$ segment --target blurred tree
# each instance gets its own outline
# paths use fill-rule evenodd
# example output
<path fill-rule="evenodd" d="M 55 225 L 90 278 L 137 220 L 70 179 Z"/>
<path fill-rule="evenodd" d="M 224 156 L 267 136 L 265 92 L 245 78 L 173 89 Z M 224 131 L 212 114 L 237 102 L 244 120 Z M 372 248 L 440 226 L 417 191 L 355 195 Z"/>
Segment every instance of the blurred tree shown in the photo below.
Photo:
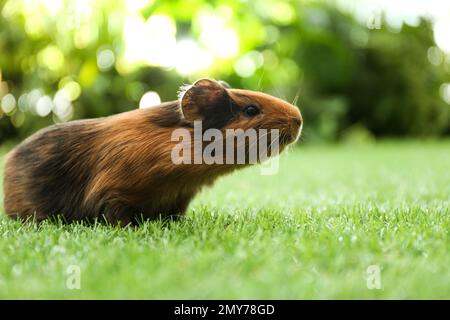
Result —
<path fill-rule="evenodd" d="M 50 1 L 0 0 L 0 142 L 10 138 L 23 137 L 43 126 L 76 118 L 98 117 L 150 105 L 159 101 L 175 99 L 179 85 L 206 76 L 223 79 L 234 86 L 268 92 L 292 102 L 297 96 L 306 121 L 306 140 L 324 139 L 331 140 L 338 138 L 349 127 L 365 128 L 377 136 L 389 135 L 438 136 L 450 132 L 450 107 L 440 96 L 442 84 L 449 81 L 449 58 L 435 46 L 430 22 L 423 20 L 415 27 L 404 25 L 397 31 L 391 31 L 383 20 L 380 29 L 369 30 L 352 16 L 325 2 L 264 0 L 251 2 L 232 0 L 203 1 L 99 1 L 82 3 L 66 0 Z"/>
<path fill-rule="evenodd" d="M 434 45 L 431 23 L 422 19 L 418 27 L 403 25 L 399 33 L 392 33 L 385 29 L 373 31 L 368 46 L 359 52 L 360 60 L 355 74 L 355 78 L 347 94 L 349 98 L 349 111 L 346 123 L 360 122 L 376 135 L 392 135 L 433 136 L 442 134 L 449 128 L 450 116 L 450 108 L 442 99 L 439 94 L 442 83 L 449 80 L 448 74 L 441 65 L 431 65 L 427 58 L 429 51 Z"/>

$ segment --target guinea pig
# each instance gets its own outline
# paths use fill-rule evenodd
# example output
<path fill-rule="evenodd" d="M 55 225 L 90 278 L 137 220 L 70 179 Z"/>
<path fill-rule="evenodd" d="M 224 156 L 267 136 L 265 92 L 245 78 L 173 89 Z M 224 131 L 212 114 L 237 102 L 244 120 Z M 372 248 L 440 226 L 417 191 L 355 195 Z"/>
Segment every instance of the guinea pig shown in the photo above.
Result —
<path fill-rule="evenodd" d="M 7 155 L 4 174 L 4 208 L 10 217 L 40 221 L 46 218 L 60 216 L 66 222 L 81 220 L 105 220 L 109 223 L 123 225 L 138 223 L 143 220 L 183 216 L 192 198 L 205 186 L 212 184 L 218 177 L 249 164 L 223 163 L 184 163 L 174 164 L 172 151 L 179 142 L 173 139 L 173 131 L 180 130 L 194 134 L 189 142 L 195 142 L 194 128 L 196 123 L 202 123 L 202 131 L 213 129 L 222 134 L 228 129 L 275 129 L 279 131 L 280 151 L 298 139 L 302 126 L 302 117 L 298 108 L 284 101 L 264 93 L 231 88 L 223 82 L 206 79 L 202 79 L 182 89 L 178 100 L 143 109 L 139 109 L 102 118 L 73 121 L 44 128 L 27 138 Z"/>

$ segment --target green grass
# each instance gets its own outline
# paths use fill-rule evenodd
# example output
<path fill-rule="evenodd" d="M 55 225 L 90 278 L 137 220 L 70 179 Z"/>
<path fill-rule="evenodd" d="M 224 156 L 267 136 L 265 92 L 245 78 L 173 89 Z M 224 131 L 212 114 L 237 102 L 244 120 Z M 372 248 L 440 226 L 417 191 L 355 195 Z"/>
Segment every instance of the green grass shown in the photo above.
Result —
<path fill-rule="evenodd" d="M 186 220 L 166 225 L 160 222 L 147 223 L 137 229 L 102 226 L 62 225 L 47 223 L 39 225 L 17 223 L 0 214 L 0 298 L 283 298 L 287 299 L 310 298 L 450 298 L 450 142 L 384 142 L 374 145 L 348 146 L 301 146 L 282 157 L 278 175 L 261 177 L 258 167 L 247 169 L 218 181 L 214 188 L 205 190 L 191 205 Z M 368 290 L 366 270 L 371 264 L 381 267 L 382 290 Z M 67 269 L 71 264 L 81 267 L 81 290 L 66 289 Z"/>

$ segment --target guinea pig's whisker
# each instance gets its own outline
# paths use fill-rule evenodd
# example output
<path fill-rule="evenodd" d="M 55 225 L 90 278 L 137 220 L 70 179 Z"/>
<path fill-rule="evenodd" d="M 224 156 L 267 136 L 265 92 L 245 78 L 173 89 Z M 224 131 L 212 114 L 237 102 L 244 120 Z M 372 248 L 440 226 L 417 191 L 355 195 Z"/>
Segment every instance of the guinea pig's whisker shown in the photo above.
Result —
<path fill-rule="evenodd" d="M 269 146 L 268 151 L 269 149 L 271 154 L 270 154 L 272 157 L 272 147 L 273 143 L 275 143 L 278 139 L 279 141 L 279 137 L 275 137 L 271 142 Z M 279 150 L 278 151 L 279 153 Z"/>
<path fill-rule="evenodd" d="M 265 73 L 265 69 L 263 69 L 262 72 L 262 74 L 258 82 L 257 89 L 258 87 L 257 91 L 260 91 L 262 88 L 262 83 Z"/>
<path fill-rule="evenodd" d="M 259 137 L 254 141 L 253 141 L 251 145 L 250 144 L 248 150 L 250 150 L 254 145 L 258 143 L 260 139 L 265 137 L 269 134 L 267 132 L 263 135 L 262 135 Z"/>
<path fill-rule="evenodd" d="M 247 152 L 257 143 L 258 143 L 260 139 L 266 137 L 268 134 L 268 132 L 264 132 L 266 133 L 262 135 L 250 144 L 248 148 Z M 237 145 L 237 147 L 242 147 L 242 145 Z M 244 148 L 245 146 L 245 139 L 244 141 Z"/>
<path fill-rule="evenodd" d="M 296 94 L 292 103 L 291 104 L 295 106 L 297 106 L 297 103 L 300 96 L 300 92 L 301 88 L 299 88 Z"/>

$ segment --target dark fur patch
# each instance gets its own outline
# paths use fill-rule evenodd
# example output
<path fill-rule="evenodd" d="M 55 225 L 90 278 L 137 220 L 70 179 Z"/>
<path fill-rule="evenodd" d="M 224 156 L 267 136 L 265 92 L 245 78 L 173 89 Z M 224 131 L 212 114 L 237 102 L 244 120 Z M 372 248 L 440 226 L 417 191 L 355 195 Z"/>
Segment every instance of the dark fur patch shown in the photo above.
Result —
<path fill-rule="evenodd" d="M 28 183 L 35 183 L 33 187 L 29 186 L 28 190 L 31 202 L 36 204 L 35 210 L 44 215 L 63 215 L 69 220 L 85 215 L 89 215 L 89 212 L 80 212 L 85 187 L 91 178 L 92 166 L 85 156 L 96 133 L 88 130 L 88 125 L 75 122 L 71 125 L 65 125 L 61 127 L 55 126 L 42 132 L 32 140 L 18 147 L 15 161 L 19 162 L 22 169 L 29 171 Z M 47 150 L 43 153 L 41 149 Z"/>

